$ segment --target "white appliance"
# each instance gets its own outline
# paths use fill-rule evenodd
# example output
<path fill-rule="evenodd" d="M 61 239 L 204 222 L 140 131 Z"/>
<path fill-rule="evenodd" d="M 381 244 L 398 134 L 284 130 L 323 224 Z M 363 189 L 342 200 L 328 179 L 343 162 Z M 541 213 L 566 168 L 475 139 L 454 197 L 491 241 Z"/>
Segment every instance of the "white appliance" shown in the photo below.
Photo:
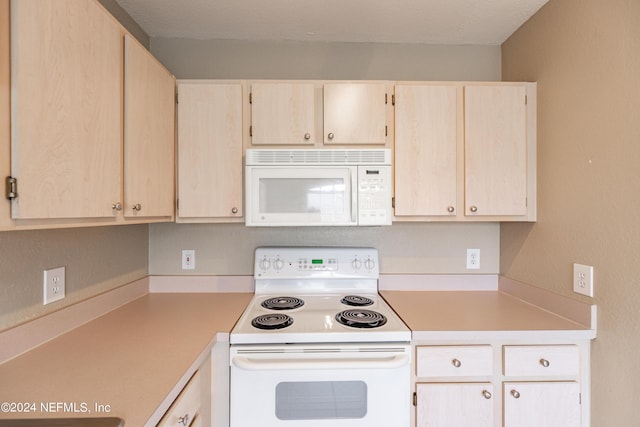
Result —
<path fill-rule="evenodd" d="M 322 226 L 391 225 L 392 214 L 391 207 L 391 151 L 387 149 L 291 149 L 247 149 L 245 159 L 245 200 L 246 226 Z"/>
<path fill-rule="evenodd" d="M 257 248 L 254 265 L 255 295 L 230 334 L 230 427 L 237 427 L 365 427 L 409 426 L 411 405 L 410 375 L 411 359 L 410 342 L 411 332 L 377 292 L 379 274 L 377 250 L 370 248 Z"/>

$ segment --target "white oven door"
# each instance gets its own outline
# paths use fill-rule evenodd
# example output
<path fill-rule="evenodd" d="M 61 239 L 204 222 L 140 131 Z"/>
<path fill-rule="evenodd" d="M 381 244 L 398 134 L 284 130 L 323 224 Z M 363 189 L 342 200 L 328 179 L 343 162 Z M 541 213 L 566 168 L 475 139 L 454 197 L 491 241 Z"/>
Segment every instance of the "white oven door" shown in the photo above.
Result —
<path fill-rule="evenodd" d="M 300 350 L 249 349 L 245 351 L 231 348 L 230 427 L 277 427 L 281 426 L 300 427 L 373 427 L 410 426 L 410 346 L 400 346 L 393 348 L 379 348 L 363 346 L 337 349 L 315 348 Z"/>
<path fill-rule="evenodd" d="M 299 226 L 322 225 L 357 225 L 357 198 L 352 195 L 357 188 L 357 167 L 347 166 L 324 167 L 316 166 L 309 167 L 293 166 L 282 167 L 256 166 L 246 166 L 246 226 Z"/>

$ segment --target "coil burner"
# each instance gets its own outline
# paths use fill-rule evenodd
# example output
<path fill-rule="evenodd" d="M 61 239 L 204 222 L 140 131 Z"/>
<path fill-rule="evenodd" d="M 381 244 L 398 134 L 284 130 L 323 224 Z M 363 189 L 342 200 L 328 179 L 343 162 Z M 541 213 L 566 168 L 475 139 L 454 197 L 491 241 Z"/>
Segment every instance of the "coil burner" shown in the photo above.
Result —
<path fill-rule="evenodd" d="M 358 328 L 376 328 L 384 325 L 387 321 L 386 317 L 378 312 L 362 309 L 349 309 L 336 314 L 335 319 L 340 323 L 347 326 Z"/>
<path fill-rule="evenodd" d="M 251 325 L 259 329 L 272 330 L 285 328 L 293 324 L 293 318 L 285 314 L 268 314 L 257 316 L 251 321 Z"/>
<path fill-rule="evenodd" d="M 358 307 L 373 305 L 374 301 L 371 299 L 363 296 L 353 295 L 348 295 L 341 299 L 341 302 L 346 305 L 353 306 L 360 306 Z"/>
<path fill-rule="evenodd" d="M 304 305 L 304 300 L 295 297 L 284 296 L 280 297 L 276 297 L 264 300 L 261 304 L 262 307 L 273 310 L 290 310 L 298 308 Z"/>

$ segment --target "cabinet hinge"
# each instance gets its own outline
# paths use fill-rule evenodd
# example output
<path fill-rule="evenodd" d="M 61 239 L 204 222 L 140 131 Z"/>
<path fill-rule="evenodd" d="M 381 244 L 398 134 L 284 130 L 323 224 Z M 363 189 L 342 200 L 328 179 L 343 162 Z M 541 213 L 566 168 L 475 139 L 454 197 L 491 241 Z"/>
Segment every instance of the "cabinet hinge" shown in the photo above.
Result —
<path fill-rule="evenodd" d="M 249 103 L 252 104 L 252 94 L 250 91 L 249 96 Z"/>
<path fill-rule="evenodd" d="M 582 395 L 580 392 L 578 396 L 579 398 L 579 403 L 581 406 L 582 402 L 582 398 L 581 400 Z"/>
<path fill-rule="evenodd" d="M 525 105 L 529 104 L 528 103 L 528 97 L 529 96 L 525 95 Z"/>
<path fill-rule="evenodd" d="M 385 106 L 388 102 L 388 95 L 389 94 L 385 93 Z"/>
<path fill-rule="evenodd" d="M 385 125 L 385 137 L 388 136 L 388 127 L 389 126 Z"/>
<path fill-rule="evenodd" d="M 413 396 L 412 400 L 413 406 L 417 406 L 417 393 L 415 392 L 413 392 Z"/>
<path fill-rule="evenodd" d="M 175 103 L 178 104 L 179 102 L 178 93 L 176 93 L 175 96 Z"/>
<path fill-rule="evenodd" d="M 249 130 L 249 136 L 252 137 L 252 125 L 250 125 Z"/>
<path fill-rule="evenodd" d="M 7 177 L 6 178 L 6 198 L 10 200 L 13 200 L 18 197 L 17 188 L 17 178 L 16 178 L 9 176 Z"/>
<path fill-rule="evenodd" d="M 395 106 L 396 105 L 396 101 L 395 94 L 392 94 L 392 106 Z"/>
<path fill-rule="evenodd" d="M 392 197 L 392 208 L 395 208 L 395 197 Z"/>
<path fill-rule="evenodd" d="M 179 199 L 176 199 L 176 210 L 179 210 Z"/>

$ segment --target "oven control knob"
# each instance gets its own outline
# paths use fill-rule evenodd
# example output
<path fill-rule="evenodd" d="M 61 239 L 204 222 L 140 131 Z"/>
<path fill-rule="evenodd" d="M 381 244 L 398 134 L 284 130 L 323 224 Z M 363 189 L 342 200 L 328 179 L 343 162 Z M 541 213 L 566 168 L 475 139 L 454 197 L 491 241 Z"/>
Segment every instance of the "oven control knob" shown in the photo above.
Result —
<path fill-rule="evenodd" d="M 362 264 L 361 260 L 355 259 L 352 261 L 352 266 L 355 270 L 359 270 L 361 268 Z"/>
<path fill-rule="evenodd" d="M 279 258 L 277 258 L 274 263 L 274 268 L 277 270 L 281 270 L 284 266 L 284 261 Z"/>
<path fill-rule="evenodd" d="M 372 270 L 375 266 L 375 262 L 371 259 L 367 259 L 364 263 L 366 269 L 368 270 Z"/>
<path fill-rule="evenodd" d="M 262 270 L 267 270 L 270 268 L 271 264 L 271 262 L 267 259 L 265 258 L 260 261 L 259 265 Z"/>

